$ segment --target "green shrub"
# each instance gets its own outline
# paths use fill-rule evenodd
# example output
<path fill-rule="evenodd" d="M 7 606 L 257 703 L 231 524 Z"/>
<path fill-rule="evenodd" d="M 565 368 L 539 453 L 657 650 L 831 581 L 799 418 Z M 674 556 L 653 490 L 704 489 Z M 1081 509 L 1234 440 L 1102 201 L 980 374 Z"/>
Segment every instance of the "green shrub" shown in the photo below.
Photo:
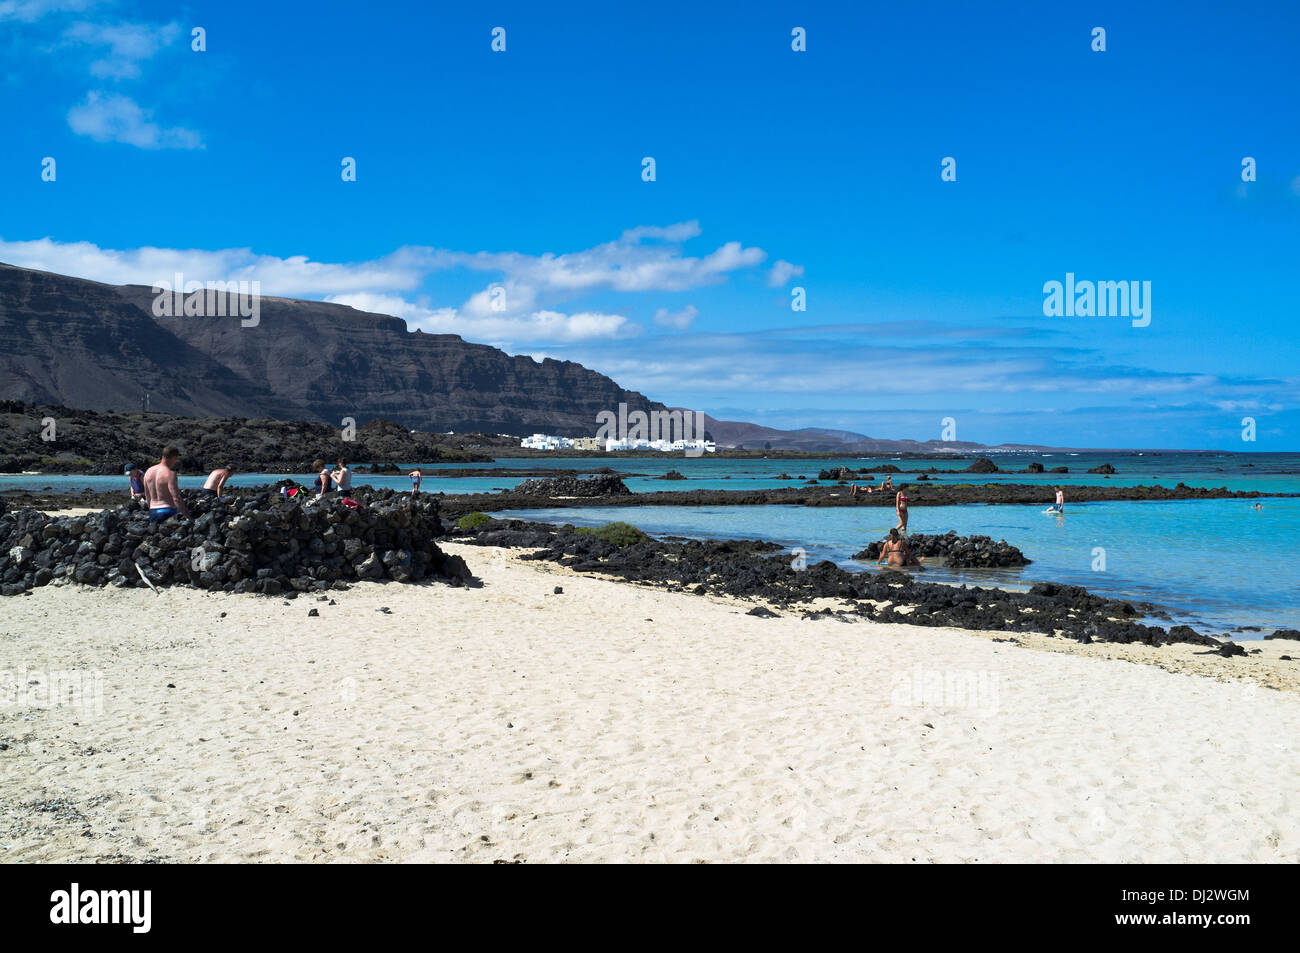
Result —
<path fill-rule="evenodd" d="M 580 534 L 591 535 L 620 547 L 631 545 L 645 540 L 649 537 L 638 528 L 625 522 L 617 521 L 598 527 L 579 527 L 574 531 Z"/>
<path fill-rule="evenodd" d="M 457 522 L 457 529 L 464 531 L 473 531 L 486 524 L 491 521 L 491 517 L 481 512 L 476 511 L 463 515 Z"/>

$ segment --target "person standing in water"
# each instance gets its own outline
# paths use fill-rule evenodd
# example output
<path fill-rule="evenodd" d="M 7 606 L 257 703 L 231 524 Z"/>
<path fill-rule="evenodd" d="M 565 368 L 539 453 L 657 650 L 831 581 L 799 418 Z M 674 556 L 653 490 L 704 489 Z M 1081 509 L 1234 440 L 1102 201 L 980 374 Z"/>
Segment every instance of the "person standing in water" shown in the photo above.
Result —
<path fill-rule="evenodd" d="M 1063 514 L 1064 501 L 1063 488 L 1060 486 L 1055 486 L 1055 502 L 1052 509 L 1059 514 Z"/>
<path fill-rule="evenodd" d="M 898 519 L 898 524 L 896 529 L 903 534 L 906 534 L 908 522 L 908 507 L 909 499 L 905 493 L 905 488 L 900 488 L 896 495 L 896 512 Z"/>
<path fill-rule="evenodd" d="M 222 491 L 228 480 L 236 471 L 234 467 L 218 467 L 210 472 L 204 484 L 203 489 L 206 495 L 210 495 L 221 500 Z"/>
<path fill-rule="evenodd" d="M 144 495 L 149 505 L 149 519 L 151 524 L 159 523 L 172 516 L 179 514 L 188 519 L 191 515 L 179 491 L 176 469 L 180 451 L 172 444 L 164 448 L 160 462 L 144 473 L 143 484 Z"/>

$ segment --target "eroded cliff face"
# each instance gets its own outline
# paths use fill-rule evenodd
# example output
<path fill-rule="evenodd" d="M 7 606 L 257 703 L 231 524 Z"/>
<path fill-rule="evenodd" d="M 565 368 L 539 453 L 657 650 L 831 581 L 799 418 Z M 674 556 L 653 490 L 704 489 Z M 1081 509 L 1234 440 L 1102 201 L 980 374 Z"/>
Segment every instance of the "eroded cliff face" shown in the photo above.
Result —
<path fill-rule="evenodd" d="M 584 435 L 596 432 L 596 413 L 626 403 L 630 409 L 663 409 L 659 405 L 576 363 L 509 355 L 494 347 L 466 342 L 457 336 L 409 332 L 401 319 L 322 302 L 263 297 L 255 327 L 228 307 L 228 317 L 154 317 L 154 291 L 144 286 L 114 286 L 0 264 L 0 397 L 101 410 L 138 410 L 143 392 L 151 393 L 151 410 L 190 416 L 238 416 L 312 420 L 339 426 L 342 418 L 390 418 L 412 429 Z"/>

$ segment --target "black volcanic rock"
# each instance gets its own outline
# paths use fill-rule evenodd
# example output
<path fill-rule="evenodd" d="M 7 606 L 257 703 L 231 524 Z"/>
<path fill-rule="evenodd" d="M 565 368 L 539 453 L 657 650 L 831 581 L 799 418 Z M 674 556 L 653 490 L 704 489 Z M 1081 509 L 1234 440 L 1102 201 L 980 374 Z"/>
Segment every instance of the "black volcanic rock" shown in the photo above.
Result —
<path fill-rule="evenodd" d="M 127 461 L 147 467 L 158 460 L 163 445 L 174 444 L 181 450 L 180 470 L 189 473 L 205 473 L 219 465 L 231 465 L 243 472 L 306 472 L 317 457 L 332 463 L 341 456 L 355 462 L 400 460 L 407 463 L 492 461 L 492 455 L 448 444 L 462 439 L 410 430 L 390 421 L 375 419 L 359 425 L 346 441 L 340 429 L 316 423 L 236 418 L 185 418 L 162 414 L 95 412 L 59 406 L 38 406 L 15 401 L 0 401 L 0 469 L 16 472 L 23 469 L 120 475 Z M 55 440 L 43 441 L 43 419 L 55 421 Z M 406 472 L 389 462 L 376 472 Z"/>
<path fill-rule="evenodd" d="M 266 492 L 250 498 L 232 496 L 219 501 L 183 491 L 193 519 L 173 518 L 151 525 L 146 510 L 130 504 L 79 517 L 52 517 L 33 509 L 7 509 L 0 517 L 0 595 L 16 595 L 61 579 L 88 585 L 123 587 L 186 585 L 207 590 L 287 596 L 343 588 L 358 580 L 418 581 L 435 577 L 463 586 L 473 578 L 461 557 L 446 555 L 434 542 L 443 532 L 436 498 L 383 491 L 357 494 L 367 503 L 353 509 L 334 499 L 304 505 Z"/>
<path fill-rule="evenodd" d="M 1082 588 L 1051 583 L 1036 583 L 1028 593 L 922 582 L 903 572 L 849 572 L 826 560 L 796 569 L 784 548 L 768 542 L 738 540 L 676 541 L 649 539 L 622 548 L 576 531 L 572 527 L 514 520 L 492 521 L 478 528 L 469 543 L 534 549 L 520 558 L 555 562 L 579 572 L 595 572 L 672 590 L 753 598 L 782 608 L 823 599 L 841 599 L 853 614 L 876 621 L 916 625 L 1055 634 L 1083 642 L 1139 643 L 1156 646 L 1180 642 L 1220 649 L 1225 643 L 1181 625 L 1167 630 L 1132 621 L 1140 609 L 1132 604 L 1095 595 Z M 1150 614 L 1155 607 L 1142 605 L 1141 614 Z"/>
<path fill-rule="evenodd" d="M 606 497 L 601 505 L 622 507 L 653 506 L 714 506 L 795 505 L 820 507 L 895 506 L 893 493 L 851 494 L 842 487 L 809 481 L 814 485 L 746 490 L 673 490 L 620 494 Z M 908 490 L 914 514 L 922 507 L 971 503 L 1044 505 L 1044 487 L 1040 484 L 1017 483 L 985 484 L 910 484 Z M 1251 499 L 1270 497 L 1300 497 L 1296 494 L 1189 487 L 1181 483 L 1173 489 L 1157 485 L 1133 486 L 1071 486 L 1070 495 L 1073 502 L 1112 500 Z M 473 511 L 489 512 L 536 507 L 536 498 L 512 490 L 498 493 L 449 494 L 442 500 L 445 513 L 457 517 Z M 547 507 L 577 507 L 587 505 L 582 499 L 552 498 Z M 33 495 L 9 492 L 11 498 L 25 500 Z"/>
<path fill-rule="evenodd" d="M 960 472 L 983 474 L 996 473 L 1000 470 L 993 462 L 986 458 L 980 457 Z"/>
<path fill-rule="evenodd" d="M 1279 629 L 1271 634 L 1263 637 L 1266 640 L 1275 640 L 1279 639 L 1300 641 L 1300 631 L 1293 629 Z"/>
<path fill-rule="evenodd" d="M 563 476 L 539 479 L 529 479 L 518 484 L 512 493 L 528 497 L 562 497 L 587 498 L 626 495 L 632 494 L 619 476 L 612 474 L 597 474 L 582 480 L 575 476 Z"/>
<path fill-rule="evenodd" d="M 1096 467 L 1090 468 L 1087 472 L 1090 474 L 1099 474 L 1112 475 L 1117 472 L 1111 464 L 1107 463 L 1104 463 Z"/>
<path fill-rule="evenodd" d="M 1003 540 L 997 542 L 984 535 L 958 536 L 954 530 L 944 534 L 926 534 L 916 533 L 907 535 L 907 542 L 914 555 L 929 558 L 936 557 L 944 559 L 947 566 L 954 568 L 972 568 L 1017 567 L 1026 565 L 1031 562 L 1019 549 Z M 864 550 L 854 555 L 855 560 L 879 560 L 882 542 L 874 541 Z"/>
<path fill-rule="evenodd" d="M 400 318 L 354 310 L 344 305 L 262 296 L 259 324 L 245 327 L 239 317 L 153 317 L 153 289 L 143 286 L 115 286 L 0 264 L 0 397 L 98 410 L 137 410 L 147 390 L 153 410 L 190 416 L 270 417 L 314 421 L 341 428 L 343 418 L 384 417 L 412 429 L 523 434 L 538 430 L 569 435 L 594 434 L 597 413 L 627 403 L 629 411 L 666 409 L 574 362 L 509 355 L 491 346 L 468 343 L 456 335 L 410 332 Z"/>

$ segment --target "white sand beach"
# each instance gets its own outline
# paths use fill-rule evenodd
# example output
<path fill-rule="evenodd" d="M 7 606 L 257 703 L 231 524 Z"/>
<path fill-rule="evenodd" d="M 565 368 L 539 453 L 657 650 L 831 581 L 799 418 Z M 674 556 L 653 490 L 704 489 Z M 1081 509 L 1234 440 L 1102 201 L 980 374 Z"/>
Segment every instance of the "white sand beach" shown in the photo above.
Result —
<path fill-rule="evenodd" d="M 0 734 L 0 862 L 99 861 L 493 861 L 1294 862 L 1300 859 L 1300 799 L 1297 795 L 1300 694 L 1285 642 L 1252 643 L 1262 655 L 1232 659 L 1198 656 L 1194 648 L 1139 649 L 896 625 L 751 616 L 737 603 L 595 579 L 479 547 L 450 545 L 484 579 L 482 589 L 364 584 L 324 602 L 171 590 L 98 590 L 55 585 L 1 603 Z M 47 705 L 42 688 L 60 672 L 84 689 L 76 704 Z"/>

